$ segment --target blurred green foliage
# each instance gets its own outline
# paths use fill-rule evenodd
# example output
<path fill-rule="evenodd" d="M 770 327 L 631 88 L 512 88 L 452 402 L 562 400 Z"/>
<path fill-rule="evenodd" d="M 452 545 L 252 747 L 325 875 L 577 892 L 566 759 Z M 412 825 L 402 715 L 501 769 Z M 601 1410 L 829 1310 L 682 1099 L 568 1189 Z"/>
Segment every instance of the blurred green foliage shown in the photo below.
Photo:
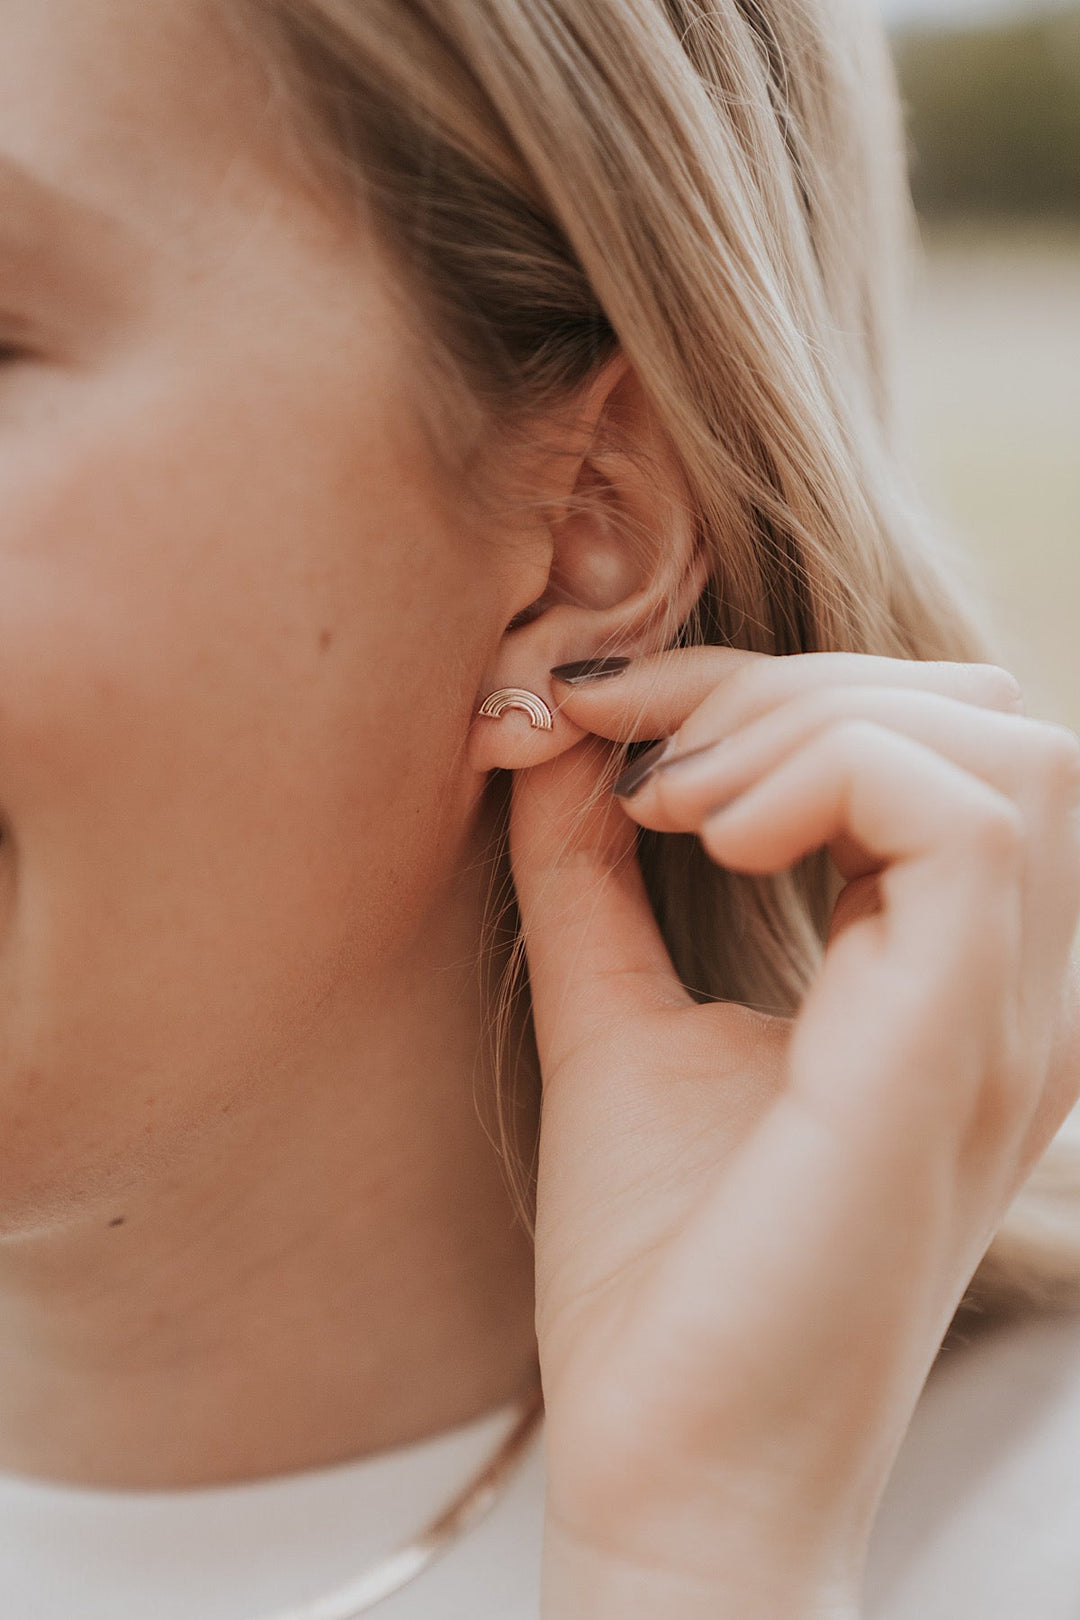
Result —
<path fill-rule="evenodd" d="M 917 204 L 926 216 L 970 215 L 1080 218 L 1080 6 L 1051 15 L 977 30 L 908 32 L 893 41 L 908 118 L 912 156 L 912 178 Z"/>

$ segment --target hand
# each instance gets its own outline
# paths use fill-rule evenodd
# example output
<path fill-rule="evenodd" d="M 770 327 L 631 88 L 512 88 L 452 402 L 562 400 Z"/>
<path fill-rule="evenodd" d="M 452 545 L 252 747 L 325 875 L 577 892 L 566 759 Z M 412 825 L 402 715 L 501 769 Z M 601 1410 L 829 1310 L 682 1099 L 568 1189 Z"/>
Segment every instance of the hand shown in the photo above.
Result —
<path fill-rule="evenodd" d="M 779 657 L 702 647 L 642 658 L 613 680 L 557 690 L 563 712 L 592 736 L 556 760 L 516 777 L 510 846 L 523 918 L 544 1087 L 537 1210 L 537 1322 L 547 1410 L 548 1493 L 543 1612 L 552 1620 L 608 1615 L 780 1617 L 856 1613 L 867 1541 L 883 1487 L 948 1324 L 1005 1211 L 1080 1094 L 1080 992 L 1070 954 L 1080 910 L 1080 742 L 1066 729 L 1025 717 L 1013 680 L 995 666 L 919 663 L 838 653 Z M 734 1004 L 696 1005 L 679 984 L 648 905 L 634 851 L 637 826 L 696 834 L 714 861 L 744 873 L 777 873 L 824 845 L 845 878 L 821 972 L 794 1020 L 767 1017 Z M 599 741 L 669 736 L 685 764 L 664 763 L 632 798 L 611 797 L 611 748 Z"/>

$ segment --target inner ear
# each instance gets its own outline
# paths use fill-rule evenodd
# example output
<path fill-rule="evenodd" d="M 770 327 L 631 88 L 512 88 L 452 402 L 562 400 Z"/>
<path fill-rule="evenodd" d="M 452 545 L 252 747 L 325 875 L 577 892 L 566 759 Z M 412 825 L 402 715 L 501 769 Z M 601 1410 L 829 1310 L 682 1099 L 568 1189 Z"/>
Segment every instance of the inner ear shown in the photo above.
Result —
<path fill-rule="evenodd" d="M 509 665 L 534 663 L 542 670 L 545 653 L 554 653 L 551 663 L 591 656 L 600 648 L 640 652 L 665 646 L 698 601 L 708 579 L 690 492 L 680 458 L 634 369 L 621 356 L 604 364 L 566 414 L 558 413 L 546 424 L 542 440 L 517 487 L 521 510 L 531 514 L 531 548 L 524 553 L 535 564 L 543 552 L 543 574 L 529 573 L 541 594 L 531 602 L 518 599 L 508 628 L 515 632 Z"/>
<path fill-rule="evenodd" d="M 640 592 L 648 584 L 650 536 L 641 534 L 633 512 L 633 498 L 627 485 L 619 486 L 619 472 L 608 455 L 605 466 L 588 456 L 582 466 L 575 488 L 555 532 L 551 570 L 545 597 L 548 602 L 558 601 L 596 610 L 611 608 Z"/>

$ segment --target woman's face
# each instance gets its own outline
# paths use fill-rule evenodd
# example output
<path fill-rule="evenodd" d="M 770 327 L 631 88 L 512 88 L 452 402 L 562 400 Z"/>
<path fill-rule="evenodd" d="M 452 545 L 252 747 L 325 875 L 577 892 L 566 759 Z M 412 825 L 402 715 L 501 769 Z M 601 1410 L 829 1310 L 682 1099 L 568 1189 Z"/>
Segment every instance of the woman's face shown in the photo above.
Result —
<path fill-rule="evenodd" d="M 296 178 L 274 135 L 284 121 L 250 62 L 196 0 L 166 7 L 141 0 L 0 0 L 0 1214 L 0 1229 L 12 1232 L 116 1187 L 222 1108 L 243 1084 L 289 1062 L 320 1027 L 386 982 L 459 864 L 479 785 L 460 757 L 482 671 L 516 603 L 493 575 L 491 543 L 467 531 L 443 497 L 411 399 L 407 347 L 369 243 Z"/>

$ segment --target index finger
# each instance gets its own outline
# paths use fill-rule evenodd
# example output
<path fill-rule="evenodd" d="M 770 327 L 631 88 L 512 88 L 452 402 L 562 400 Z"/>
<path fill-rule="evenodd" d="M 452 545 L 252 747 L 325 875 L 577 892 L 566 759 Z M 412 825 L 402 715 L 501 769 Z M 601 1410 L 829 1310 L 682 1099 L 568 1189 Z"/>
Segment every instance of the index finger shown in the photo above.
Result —
<path fill-rule="evenodd" d="M 680 731 L 679 745 L 688 749 L 716 740 L 715 723 L 722 718 L 725 731 L 735 728 L 793 695 L 831 684 L 893 685 L 931 691 L 990 709 L 1023 713 L 1023 702 L 1015 678 L 994 664 L 912 660 L 842 652 L 773 655 L 725 646 L 700 646 L 670 650 L 633 659 L 618 675 L 600 680 L 578 678 L 569 682 L 551 671 L 557 709 L 582 730 L 618 742 L 667 738 Z"/>

